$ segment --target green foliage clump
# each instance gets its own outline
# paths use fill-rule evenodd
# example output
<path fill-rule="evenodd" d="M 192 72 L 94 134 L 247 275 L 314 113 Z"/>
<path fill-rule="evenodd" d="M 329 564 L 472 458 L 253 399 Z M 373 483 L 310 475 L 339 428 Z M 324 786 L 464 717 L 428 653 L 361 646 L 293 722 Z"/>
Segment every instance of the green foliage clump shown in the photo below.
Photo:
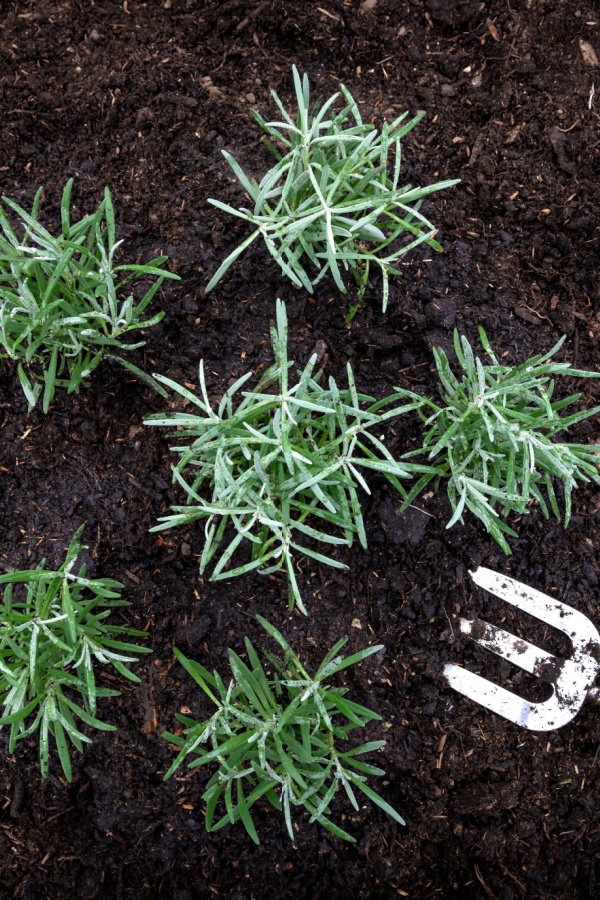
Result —
<path fill-rule="evenodd" d="M 403 405 L 395 406 L 396 394 L 375 403 L 374 398 L 357 393 L 350 365 L 347 370 L 349 388 L 341 391 L 331 377 L 327 387 L 321 385 L 321 373 L 314 373 L 316 355 L 311 358 L 294 385 L 290 385 L 285 304 L 277 300 L 277 326 L 270 329 L 275 361 L 252 391 L 242 392 L 242 401 L 234 408 L 232 398 L 253 374 L 248 372 L 225 393 L 215 413 L 206 393 L 202 363 L 199 375 L 202 399 L 164 376 L 155 377 L 200 409 L 200 414 L 185 412 L 150 417 L 145 424 L 180 428 L 177 439 L 190 438 L 192 443 L 171 448 L 181 457 L 172 473 L 187 495 L 186 505 L 172 507 L 172 514 L 162 517 L 153 532 L 206 519 L 206 539 L 200 563 L 201 574 L 220 551 L 211 580 L 226 578 L 256 569 L 266 574 L 283 568 L 288 577 L 290 608 L 295 603 L 305 612 L 294 569 L 294 554 L 300 553 L 337 568 L 347 568 L 343 563 L 306 545 L 306 538 L 328 546 L 351 546 L 356 535 L 364 548 L 367 544 L 357 487 L 371 493 L 362 472 L 374 471 L 384 476 L 405 496 L 400 480 L 418 472 L 431 472 L 431 468 L 396 461 L 377 433 L 384 422 L 422 404 L 416 395 Z M 251 543 L 251 561 L 228 571 L 227 567 L 232 556 L 243 541 Z M 228 524 L 234 527 L 234 535 L 220 552 Z M 206 486 L 213 496 L 205 500 L 199 492 Z"/>
<path fill-rule="evenodd" d="M 389 276 L 401 274 L 394 266 L 398 259 L 422 242 L 437 250 L 443 249 L 434 238 L 436 228 L 418 211 L 423 197 L 458 183 L 450 180 L 423 187 L 400 185 L 401 139 L 417 125 L 424 112 L 406 122 L 407 112 L 390 124 L 385 122 L 380 135 L 374 125 L 363 123 L 357 103 L 344 85 L 340 88 L 346 105 L 337 113 L 332 109 L 340 94 L 336 93 L 321 106 L 311 106 L 308 76 L 301 78 L 294 66 L 293 73 L 298 110 L 295 121 L 275 93 L 271 92 L 284 121 L 266 122 L 257 112 L 252 112 L 262 129 L 283 148 L 283 155 L 268 141 L 264 142 L 278 160 L 259 183 L 248 177 L 229 153 L 222 152 L 254 205 L 253 210 L 237 209 L 212 198 L 209 203 L 252 224 L 256 229 L 228 256 L 208 284 L 206 292 L 212 290 L 239 255 L 261 234 L 271 255 L 294 284 L 309 291 L 329 273 L 340 291 L 346 293 L 342 272 L 351 270 L 359 287 L 359 300 L 366 289 L 371 264 L 380 268 L 383 281 L 383 311 L 388 303 Z M 394 153 L 393 173 L 388 170 L 389 156 Z"/>
<path fill-rule="evenodd" d="M 15 230 L 4 210 L 0 206 L 0 343 L 8 358 L 18 361 L 18 375 L 31 412 L 43 389 L 43 411 L 48 412 L 57 385 L 67 387 L 69 393 L 76 392 L 104 358 L 114 360 L 164 394 L 155 380 L 119 354 L 144 346 L 145 341 L 129 344 L 122 341 L 123 336 L 135 330 L 155 326 L 165 315 L 160 312 L 145 320 L 141 317 L 165 279 L 179 279 L 162 268 L 168 257 L 159 257 L 144 265 L 115 263 L 115 254 L 122 241 L 116 241 L 115 217 L 110 192 L 105 188 L 104 198 L 95 214 L 74 223 L 70 222 L 70 199 L 73 182 L 70 178 L 63 192 L 61 204 L 61 234 L 55 238 L 37 219 L 42 188 L 36 193 L 31 215 L 5 196 L 2 202 L 20 218 L 20 225 Z M 121 300 L 118 295 L 130 282 L 151 277 L 158 278 L 138 302 L 132 294 Z"/>
<path fill-rule="evenodd" d="M 555 436 L 577 423 L 600 412 L 600 406 L 561 417 L 560 411 L 573 404 L 582 395 L 576 394 L 561 400 L 553 400 L 555 374 L 597 379 L 598 373 L 572 369 L 569 363 L 551 360 L 564 343 L 564 336 L 546 355 L 537 355 L 514 367 L 501 364 L 493 353 L 484 330 L 479 328 L 480 340 L 492 363 L 485 364 L 475 356 L 467 339 L 454 332 L 454 349 L 463 374 L 460 379 L 455 376 L 442 349 L 434 347 L 435 362 L 441 386 L 443 405 L 439 406 L 429 400 L 424 401 L 431 414 L 425 420 L 425 434 L 422 447 L 402 458 L 426 453 L 434 471 L 424 474 L 407 496 L 405 508 L 433 478 L 447 479 L 449 497 L 453 511 L 448 529 L 461 518 L 466 508 L 476 515 L 507 554 L 511 552 L 505 535 L 517 536 L 501 517 L 512 513 L 527 514 L 532 501 L 536 501 L 545 517 L 549 516 L 548 503 L 557 518 L 561 517 L 553 480 L 562 483 L 564 499 L 564 523 L 566 528 L 571 515 L 572 491 L 581 482 L 591 481 L 600 484 L 599 463 L 600 446 L 555 441 Z"/>
<path fill-rule="evenodd" d="M 109 732 L 117 729 L 96 718 L 97 698 L 119 696 L 119 691 L 96 685 L 94 669 L 97 664 L 113 666 L 119 673 L 135 683 L 140 681 L 124 664 L 138 661 L 133 654 L 149 653 L 149 649 L 120 641 L 121 636 L 146 636 L 145 632 L 105 622 L 112 609 L 130 605 L 120 598 L 121 583 L 110 579 L 87 579 L 85 564 L 75 574 L 73 570 L 82 547 L 78 542 L 84 525 L 72 537 L 64 564 L 56 571 L 45 570 L 45 559 L 34 569 L 13 572 L 0 576 L 0 584 L 6 585 L 0 605 L 0 702 L 4 707 L 4 713 L 0 718 L 0 726 L 10 726 L 9 753 L 14 751 L 16 743 L 39 731 L 39 754 L 42 777 L 47 778 L 49 763 L 49 736 L 54 738 L 63 771 L 67 779 L 72 780 L 68 740 L 80 751 L 92 740 L 81 732 L 75 718 L 93 728 Z M 26 594 L 22 600 L 13 599 L 13 586 L 26 584 Z M 81 696 L 80 705 L 73 698 Z"/>
<path fill-rule="evenodd" d="M 279 811 L 283 810 L 289 836 L 293 840 L 292 806 L 303 807 L 311 814 L 310 822 L 317 821 L 336 836 L 348 841 L 356 840 L 328 818 L 331 802 L 341 786 L 355 810 L 360 810 L 355 791 L 360 791 L 401 824 L 405 824 L 399 814 L 366 783 L 366 775 L 385 775 L 384 771 L 359 759 L 363 755 L 385 746 L 385 741 L 372 741 L 344 751 L 340 748 L 352 730 L 382 717 L 346 698 L 347 689 L 329 686 L 328 680 L 337 673 L 384 648 L 380 645 L 369 647 L 346 658 L 338 654 L 348 639 L 339 640 L 325 657 L 314 676 L 310 676 L 281 634 L 263 618 L 256 617 L 285 653 L 283 661 L 263 650 L 263 655 L 273 669 L 272 674 L 267 674 L 252 644 L 246 639 L 247 664 L 230 649 L 229 660 L 232 676 L 227 686 L 216 671 L 211 675 L 201 664 L 188 659 L 175 648 L 177 659 L 218 708 L 204 723 L 180 714 L 176 716 L 184 726 L 183 736 L 167 733 L 162 736 L 182 749 L 164 777 L 169 778 L 190 755 L 189 769 L 215 762 L 219 766 L 210 779 L 203 797 L 207 804 L 205 823 L 209 832 L 241 820 L 254 843 L 259 841 L 250 809 L 262 795 Z M 225 814 L 213 825 L 216 807 L 221 799 L 225 805 Z"/>

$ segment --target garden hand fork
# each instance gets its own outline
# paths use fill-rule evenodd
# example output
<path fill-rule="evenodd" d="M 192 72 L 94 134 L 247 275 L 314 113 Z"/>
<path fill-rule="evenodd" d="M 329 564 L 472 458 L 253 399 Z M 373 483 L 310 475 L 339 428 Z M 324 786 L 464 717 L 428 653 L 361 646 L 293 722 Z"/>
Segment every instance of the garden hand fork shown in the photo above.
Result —
<path fill-rule="evenodd" d="M 600 690 L 591 688 L 600 668 L 600 636 L 596 628 L 586 616 L 561 602 L 515 580 L 480 566 L 471 576 L 477 585 L 567 635 L 573 645 L 573 655 L 568 659 L 560 659 L 511 633 L 479 619 L 470 620 L 460 619 L 461 632 L 470 636 L 474 641 L 531 674 L 552 685 L 554 694 L 546 701 L 537 703 L 528 701 L 474 673 L 453 664 L 445 664 L 444 675 L 451 687 L 490 710 L 518 725 L 533 731 L 548 731 L 560 728 L 570 722 L 578 712 L 586 698 L 600 699 Z"/>

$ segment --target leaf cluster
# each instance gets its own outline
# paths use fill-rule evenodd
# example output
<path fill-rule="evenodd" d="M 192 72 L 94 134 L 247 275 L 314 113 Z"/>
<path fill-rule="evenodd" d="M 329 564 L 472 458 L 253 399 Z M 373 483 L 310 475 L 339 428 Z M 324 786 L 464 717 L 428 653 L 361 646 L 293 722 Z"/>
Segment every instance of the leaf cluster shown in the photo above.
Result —
<path fill-rule="evenodd" d="M 95 214 L 73 223 L 70 216 L 70 201 L 73 179 L 69 179 L 63 193 L 61 204 L 61 232 L 56 238 L 37 220 L 42 189 L 37 190 L 31 214 L 7 197 L 2 198 L 5 205 L 19 217 L 21 225 L 14 229 L 5 210 L 0 207 L 0 342 L 8 357 L 18 361 L 18 373 L 30 410 L 36 405 L 43 387 L 43 411 L 48 412 L 57 385 L 67 387 L 69 393 L 79 391 L 82 382 L 89 377 L 103 359 L 114 360 L 162 393 L 154 379 L 120 355 L 145 345 L 145 340 L 127 344 L 121 339 L 128 333 L 155 325 L 165 316 L 162 311 L 143 321 L 143 315 L 165 278 L 179 279 L 162 268 L 168 257 L 159 257 L 144 265 L 117 264 L 115 254 L 122 241 L 117 241 L 114 211 L 108 187 Z M 133 294 L 119 300 L 120 293 L 138 280 L 156 279 L 140 300 L 135 300 Z"/>
<path fill-rule="evenodd" d="M 568 525 L 571 513 L 572 493 L 580 481 L 600 483 L 598 446 L 555 441 L 555 437 L 573 425 L 600 412 L 599 406 L 561 417 L 560 412 L 575 403 L 581 395 L 576 394 L 554 401 L 554 375 L 565 375 L 588 378 L 600 377 L 598 373 L 572 369 L 569 363 L 552 360 L 564 342 L 564 337 L 545 355 L 537 355 L 514 367 L 501 364 L 493 353 L 484 330 L 479 328 L 480 340 L 492 363 L 484 364 L 475 355 L 466 337 L 454 333 L 454 347 L 463 377 L 455 377 L 443 349 L 433 348 L 443 403 L 441 407 L 426 399 L 429 414 L 425 421 L 425 433 L 422 447 L 402 459 L 426 452 L 435 472 L 424 475 L 409 493 L 403 506 L 408 505 L 433 477 L 446 479 L 453 515 L 447 527 L 454 525 L 467 509 L 476 515 L 507 554 L 511 552 L 505 535 L 517 536 L 501 517 L 512 513 L 527 514 L 532 501 L 538 504 L 544 516 L 549 517 L 549 507 L 558 519 L 561 515 L 553 481 L 562 483 L 564 502 L 564 526 Z"/>
<path fill-rule="evenodd" d="M 389 276 L 401 274 L 394 266 L 402 255 L 424 242 L 438 251 L 443 248 L 434 240 L 435 228 L 419 210 L 423 197 L 458 183 L 446 180 L 423 188 L 400 184 L 401 139 L 417 125 L 424 112 L 407 121 L 408 112 L 384 125 L 380 134 L 372 124 L 364 124 L 357 104 L 347 88 L 340 86 L 345 105 L 338 113 L 333 108 L 340 94 L 334 94 L 321 106 L 311 106 L 308 76 L 301 79 L 295 66 L 293 72 L 298 111 L 294 121 L 275 92 L 271 93 L 284 121 L 267 122 L 254 110 L 253 114 L 261 127 L 283 150 L 283 154 L 266 139 L 265 143 L 278 161 L 258 183 L 248 177 L 231 155 L 224 151 L 224 156 L 253 203 L 253 209 L 236 209 L 218 200 L 209 200 L 213 205 L 252 224 L 256 229 L 226 258 L 209 283 L 205 292 L 212 290 L 239 255 L 261 234 L 271 255 L 294 284 L 311 292 L 320 280 L 330 274 L 341 293 L 347 293 L 342 273 L 351 270 L 359 287 L 359 300 L 365 292 L 371 264 L 380 268 L 383 281 L 383 311 L 388 303 Z M 393 172 L 388 171 L 389 155 L 394 154 Z"/>
<path fill-rule="evenodd" d="M 85 565 L 74 571 L 79 552 L 83 549 L 79 542 L 83 525 L 71 539 L 64 564 L 56 571 L 45 570 L 45 559 L 34 569 L 13 572 L 0 576 L 0 584 L 6 585 L 0 605 L 0 702 L 5 707 L 0 726 L 10 726 L 9 753 L 13 752 L 17 742 L 39 732 L 39 754 L 42 777 L 47 778 L 49 763 L 49 736 L 54 739 L 62 768 L 67 780 L 72 780 L 68 741 L 80 751 L 92 740 L 81 732 L 77 719 L 88 726 L 105 731 L 117 730 L 96 717 L 97 699 L 118 696 L 118 691 L 97 685 L 94 670 L 97 665 L 112 666 L 123 676 L 136 683 L 140 680 L 125 665 L 137 661 L 135 654 L 148 653 L 149 649 L 121 641 L 122 636 L 146 637 L 145 632 L 105 622 L 112 609 L 130 605 L 120 598 L 121 583 L 110 579 L 87 579 Z M 26 591 L 22 601 L 13 598 L 14 585 L 25 585 Z"/>
<path fill-rule="evenodd" d="M 371 493 L 363 473 L 373 471 L 383 475 L 405 496 L 400 480 L 431 468 L 397 461 L 374 431 L 386 421 L 422 404 L 422 399 L 413 394 L 404 405 L 395 405 L 396 393 L 376 403 L 373 398 L 357 392 L 350 365 L 347 370 L 348 388 L 342 391 L 331 377 L 326 388 L 321 383 L 321 373 L 315 373 L 316 355 L 311 358 L 293 385 L 289 377 L 292 364 L 287 355 L 287 321 L 285 305 L 278 299 L 276 325 L 270 330 L 275 361 L 252 391 L 242 391 L 242 401 L 234 408 L 233 397 L 253 374 L 249 372 L 231 386 L 214 412 L 206 391 L 202 362 L 199 374 L 201 398 L 161 375 L 155 377 L 197 407 L 201 413 L 181 412 L 150 417 L 144 424 L 179 428 L 177 439 L 190 438 L 192 443 L 171 448 L 181 457 L 173 470 L 174 480 L 186 491 L 186 505 L 172 507 L 172 514 L 162 517 L 153 532 L 205 519 L 205 542 L 200 563 L 200 573 L 218 556 L 211 580 L 240 575 L 256 568 L 264 574 L 283 568 L 288 575 L 290 607 L 295 603 L 305 612 L 294 569 L 294 555 L 299 552 L 336 568 L 348 568 L 336 559 L 305 544 L 307 538 L 326 546 L 352 546 L 355 536 L 364 548 L 367 544 L 358 489 Z M 228 563 L 243 540 L 251 544 L 251 561 L 228 570 Z M 205 487 L 213 494 L 206 500 L 200 492 Z M 234 537 L 226 536 L 227 525 L 233 525 Z"/>
<path fill-rule="evenodd" d="M 331 802 L 341 786 L 355 810 L 360 810 L 355 791 L 360 791 L 401 824 L 405 824 L 399 814 L 366 783 L 366 775 L 384 775 L 384 771 L 359 759 L 363 755 L 385 746 L 385 741 L 372 741 L 345 751 L 340 748 L 352 730 L 382 717 L 347 698 L 347 689 L 330 686 L 330 677 L 384 648 L 380 645 L 372 646 L 345 658 L 339 655 L 348 638 L 338 641 L 325 657 L 314 676 L 310 676 L 281 634 L 263 618 L 256 618 L 284 651 L 284 660 L 262 651 L 274 673 L 267 674 L 251 642 L 245 639 L 248 664 L 230 649 L 229 656 L 232 678 L 227 686 L 216 671 L 212 674 L 197 662 L 188 659 L 175 648 L 177 659 L 218 708 L 204 723 L 182 715 L 176 716 L 184 726 L 183 736 L 167 733 L 162 736 L 182 749 L 164 777 L 169 778 L 189 756 L 193 756 L 188 768 L 219 763 L 203 795 L 206 805 L 206 829 L 211 832 L 241 820 L 252 840 L 258 845 L 259 840 L 250 809 L 262 795 L 279 811 L 283 810 L 289 837 L 294 840 L 292 807 L 304 807 L 310 814 L 310 822 L 317 821 L 329 831 L 348 842 L 355 839 L 328 818 Z M 225 803 L 225 814 L 215 823 L 215 811 L 220 799 Z"/>

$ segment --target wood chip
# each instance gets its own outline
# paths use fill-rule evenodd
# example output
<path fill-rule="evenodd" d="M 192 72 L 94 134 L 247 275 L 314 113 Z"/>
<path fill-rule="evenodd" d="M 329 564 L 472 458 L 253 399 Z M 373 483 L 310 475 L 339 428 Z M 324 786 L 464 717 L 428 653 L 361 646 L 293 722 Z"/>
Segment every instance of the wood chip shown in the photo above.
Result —
<path fill-rule="evenodd" d="M 500 41 L 500 36 L 498 31 L 493 22 L 490 18 L 486 18 L 486 25 L 488 29 L 489 33 L 493 39 L 498 42 Z"/>
<path fill-rule="evenodd" d="M 597 67 L 599 64 L 597 55 L 592 45 L 587 41 L 580 39 L 579 44 L 583 59 L 585 64 L 592 67 Z"/>
<path fill-rule="evenodd" d="M 506 145 L 511 144 L 516 141 L 525 125 L 525 123 L 515 126 L 509 130 L 505 139 L 504 142 Z"/>
<path fill-rule="evenodd" d="M 320 7 L 317 7 L 317 10 L 326 16 L 335 21 L 340 22 L 342 21 L 339 17 L 334 15 L 326 10 Z"/>

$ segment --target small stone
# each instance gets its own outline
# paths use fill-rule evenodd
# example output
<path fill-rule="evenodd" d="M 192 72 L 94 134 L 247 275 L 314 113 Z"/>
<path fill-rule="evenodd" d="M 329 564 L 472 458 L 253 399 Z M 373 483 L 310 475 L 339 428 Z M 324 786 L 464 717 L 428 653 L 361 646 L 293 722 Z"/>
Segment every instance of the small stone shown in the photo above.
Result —
<path fill-rule="evenodd" d="M 90 33 L 89 36 L 90 40 L 95 41 L 93 42 L 98 42 L 102 39 L 97 29 L 93 28 Z"/>
<path fill-rule="evenodd" d="M 598 575 L 594 567 L 588 563 L 584 563 L 582 567 L 582 571 L 585 578 L 590 588 L 595 588 L 598 584 Z"/>
<path fill-rule="evenodd" d="M 192 551 L 191 547 L 188 543 L 184 542 L 181 546 L 181 555 L 185 557 L 189 557 L 191 555 Z"/>
<path fill-rule="evenodd" d="M 354 618 L 351 623 L 351 627 L 358 629 L 362 629 L 362 625 L 359 619 L 358 618 Z"/>
<path fill-rule="evenodd" d="M 245 95 L 245 99 L 250 103 L 254 103 L 256 102 L 256 98 L 254 94 L 255 93 L 250 92 Z"/>
<path fill-rule="evenodd" d="M 204 615 L 200 615 L 193 620 L 186 623 L 180 621 L 175 625 L 174 632 L 174 638 L 176 643 L 180 644 L 185 644 L 190 646 L 199 645 L 212 626 L 210 617 Z"/>
<path fill-rule="evenodd" d="M 154 114 L 152 110 L 148 107 L 142 107 L 136 112 L 135 124 L 136 128 L 140 128 L 145 126 L 151 123 L 154 119 Z"/>

